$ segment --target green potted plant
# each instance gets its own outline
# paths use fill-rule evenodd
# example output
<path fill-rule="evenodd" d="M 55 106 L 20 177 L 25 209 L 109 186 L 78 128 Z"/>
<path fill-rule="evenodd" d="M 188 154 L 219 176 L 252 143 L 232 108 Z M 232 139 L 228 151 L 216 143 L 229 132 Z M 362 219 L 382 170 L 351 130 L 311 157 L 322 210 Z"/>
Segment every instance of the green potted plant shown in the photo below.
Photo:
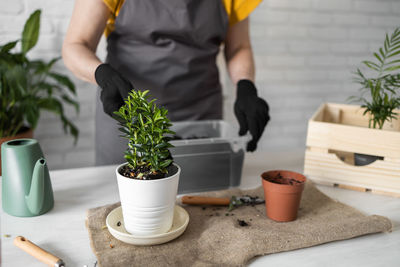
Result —
<path fill-rule="evenodd" d="M 175 134 L 169 129 L 171 124 L 167 116 L 167 110 L 154 104 L 155 99 L 149 101 L 148 91 L 138 91 L 132 90 L 129 94 L 123 105 L 115 114 L 120 126 L 121 135 L 128 140 L 128 145 L 124 156 L 127 162 L 117 167 L 116 171 L 125 229 L 135 236 L 146 236 L 168 232 L 172 224 L 180 171 L 180 167 L 174 164 L 169 149 L 172 145 L 168 142 L 172 139 L 170 135 Z"/>
<path fill-rule="evenodd" d="M 19 138 L 27 137 L 31 138 L 40 117 L 40 111 L 45 110 L 49 111 L 59 116 L 64 127 L 64 131 L 72 134 L 76 142 L 78 135 L 78 129 L 64 114 L 63 104 L 73 105 L 78 113 L 79 105 L 74 97 L 76 95 L 75 86 L 68 77 L 53 71 L 52 68 L 59 58 L 55 58 L 47 62 L 40 60 L 31 60 L 27 57 L 27 53 L 36 45 L 39 36 L 40 20 L 41 10 L 36 10 L 30 16 L 26 22 L 22 34 L 21 39 L 10 42 L 0 46 L 0 129 L 0 144 L 6 141 Z M 16 45 L 20 43 L 20 48 L 17 52 Z"/>
<path fill-rule="evenodd" d="M 398 114 L 394 111 L 400 108 L 400 96 L 398 92 L 400 85 L 400 28 L 396 28 L 390 37 L 386 34 L 383 47 L 379 48 L 378 52 L 373 53 L 376 60 L 372 61 L 362 61 L 363 65 L 375 76 L 369 78 L 359 69 L 357 68 L 355 81 L 361 85 L 361 96 L 357 97 L 351 97 L 350 100 L 361 102 L 361 107 L 365 109 L 363 115 L 369 116 L 369 128 L 383 129 L 385 122 L 391 122 Z M 355 165 L 361 166 L 366 165 L 380 158 L 375 156 L 356 153 L 354 155 Z"/>

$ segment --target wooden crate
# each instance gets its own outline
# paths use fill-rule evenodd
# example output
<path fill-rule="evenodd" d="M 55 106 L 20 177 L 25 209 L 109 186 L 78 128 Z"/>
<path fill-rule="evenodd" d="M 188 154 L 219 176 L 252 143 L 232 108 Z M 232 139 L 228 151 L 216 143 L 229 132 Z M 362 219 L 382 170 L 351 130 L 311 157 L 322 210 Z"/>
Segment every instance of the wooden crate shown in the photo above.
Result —
<path fill-rule="evenodd" d="M 393 120 L 391 124 L 387 123 L 382 130 L 368 128 L 368 117 L 362 115 L 365 110 L 358 106 L 341 104 L 326 103 L 321 106 L 308 122 L 308 128 L 305 158 L 304 172 L 306 176 L 317 183 L 332 185 L 355 190 L 383 194 L 400 197 L 400 118 Z M 353 153 L 358 153 L 381 156 L 384 160 L 378 160 L 366 166 L 353 166 Z"/>

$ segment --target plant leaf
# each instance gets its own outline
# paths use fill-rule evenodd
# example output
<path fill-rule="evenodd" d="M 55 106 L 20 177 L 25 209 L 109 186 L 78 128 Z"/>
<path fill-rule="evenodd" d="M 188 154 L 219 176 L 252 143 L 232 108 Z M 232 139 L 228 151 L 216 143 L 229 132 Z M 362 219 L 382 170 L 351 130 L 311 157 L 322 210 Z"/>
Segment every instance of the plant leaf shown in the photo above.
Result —
<path fill-rule="evenodd" d="M 35 46 L 38 40 L 39 35 L 40 21 L 41 10 L 38 9 L 32 13 L 26 22 L 24 28 L 22 35 L 21 44 L 21 49 L 24 54 L 26 54 L 29 50 Z"/>
<path fill-rule="evenodd" d="M 374 53 L 374 55 L 378 60 L 379 62 L 383 63 L 383 61 L 377 53 Z"/>
<path fill-rule="evenodd" d="M 379 71 L 380 67 L 380 66 L 375 63 L 371 61 L 364 61 L 361 63 L 363 63 L 368 67 L 377 71 Z"/>
<path fill-rule="evenodd" d="M 70 79 L 66 76 L 58 73 L 50 72 L 49 75 L 51 77 L 61 84 L 65 86 L 75 95 L 76 95 L 76 91 L 75 86 Z"/>
<path fill-rule="evenodd" d="M 387 33 L 385 36 L 384 46 L 385 50 L 386 53 L 388 51 L 389 43 L 389 38 Z"/>
<path fill-rule="evenodd" d="M 79 104 L 78 102 L 72 99 L 68 96 L 64 94 L 61 96 L 63 100 L 67 103 L 72 104 L 70 105 L 74 106 L 75 109 L 78 114 L 80 110 Z"/>
<path fill-rule="evenodd" d="M 391 58 L 392 57 L 400 54 L 400 50 L 398 51 L 394 51 L 396 52 L 390 53 L 387 57 L 387 58 Z"/>
<path fill-rule="evenodd" d="M 396 60 L 394 60 L 385 64 L 389 65 L 397 63 L 400 63 L 400 59 Z"/>
<path fill-rule="evenodd" d="M 15 47 L 18 42 L 18 40 L 12 42 L 10 42 L 2 46 L 1 45 L 1 50 L 0 52 L 3 53 L 9 52 L 9 51 Z"/>
<path fill-rule="evenodd" d="M 384 71 L 393 71 L 399 69 L 400 69 L 400 66 L 392 66 L 394 67 L 389 67 L 384 69 Z"/>
<path fill-rule="evenodd" d="M 35 74 L 44 74 L 49 72 L 53 66 L 60 58 L 61 57 L 56 57 L 58 58 L 54 58 L 47 63 L 43 63 L 45 62 L 39 60 L 35 61 L 31 61 L 30 64 L 35 70 Z"/>
<path fill-rule="evenodd" d="M 51 98 L 44 98 L 38 100 L 38 106 L 42 108 L 52 112 L 60 115 L 63 111 L 63 109 L 62 105 L 57 99 Z"/>

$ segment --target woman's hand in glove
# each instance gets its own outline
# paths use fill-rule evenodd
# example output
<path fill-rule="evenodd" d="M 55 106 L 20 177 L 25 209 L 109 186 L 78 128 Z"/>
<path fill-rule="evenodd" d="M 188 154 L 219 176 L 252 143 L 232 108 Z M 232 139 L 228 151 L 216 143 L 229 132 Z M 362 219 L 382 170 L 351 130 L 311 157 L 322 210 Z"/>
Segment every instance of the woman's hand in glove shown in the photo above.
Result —
<path fill-rule="evenodd" d="M 113 112 L 118 110 L 124 103 L 123 99 L 124 99 L 133 88 L 130 82 L 126 79 L 118 72 L 108 64 L 100 64 L 96 69 L 95 74 L 95 78 L 97 83 L 101 89 L 100 99 L 103 104 L 103 109 L 106 114 L 113 116 Z"/>
<path fill-rule="evenodd" d="M 240 80 L 237 84 L 237 98 L 234 105 L 234 111 L 237 118 L 240 126 L 239 135 L 244 135 L 249 129 L 252 138 L 247 145 L 247 151 L 255 151 L 257 147 L 257 143 L 262 135 L 265 127 L 270 119 L 269 114 L 269 106 L 265 100 L 257 96 L 257 90 L 254 85 L 250 80 Z"/>

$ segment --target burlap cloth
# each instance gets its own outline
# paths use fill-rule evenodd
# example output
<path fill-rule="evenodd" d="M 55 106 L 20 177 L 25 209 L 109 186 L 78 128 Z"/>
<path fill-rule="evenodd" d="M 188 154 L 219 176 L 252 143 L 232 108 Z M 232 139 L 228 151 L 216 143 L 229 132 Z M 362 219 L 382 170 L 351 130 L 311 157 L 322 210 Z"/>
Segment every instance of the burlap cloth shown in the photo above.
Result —
<path fill-rule="evenodd" d="M 378 232 L 390 231 L 391 223 L 389 219 L 378 215 L 367 216 L 353 208 L 333 200 L 322 193 L 310 182 L 305 186 L 297 221 L 282 223 L 274 222 L 266 217 L 264 205 L 240 207 L 230 212 L 225 208 L 190 206 L 184 206 L 190 217 L 190 221 L 186 230 L 180 237 L 168 243 L 155 246 L 143 247 L 126 244 L 116 239 L 110 234 L 105 226 L 105 220 L 108 213 L 120 204 L 118 203 L 88 210 L 86 223 L 88 230 L 92 248 L 98 259 L 98 264 L 102 267 L 141 266 L 242 266 L 254 257 L 262 255 L 308 247 L 337 240 L 341 240 Z M 262 187 L 252 190 L 243 190 L 235 189 L 209 193 L 203 195 L 216 196 L 248 195 L 263 197 Z M 238 219 L 247 221 L 251 225 L 243 227 L 238 225 Z"/>

